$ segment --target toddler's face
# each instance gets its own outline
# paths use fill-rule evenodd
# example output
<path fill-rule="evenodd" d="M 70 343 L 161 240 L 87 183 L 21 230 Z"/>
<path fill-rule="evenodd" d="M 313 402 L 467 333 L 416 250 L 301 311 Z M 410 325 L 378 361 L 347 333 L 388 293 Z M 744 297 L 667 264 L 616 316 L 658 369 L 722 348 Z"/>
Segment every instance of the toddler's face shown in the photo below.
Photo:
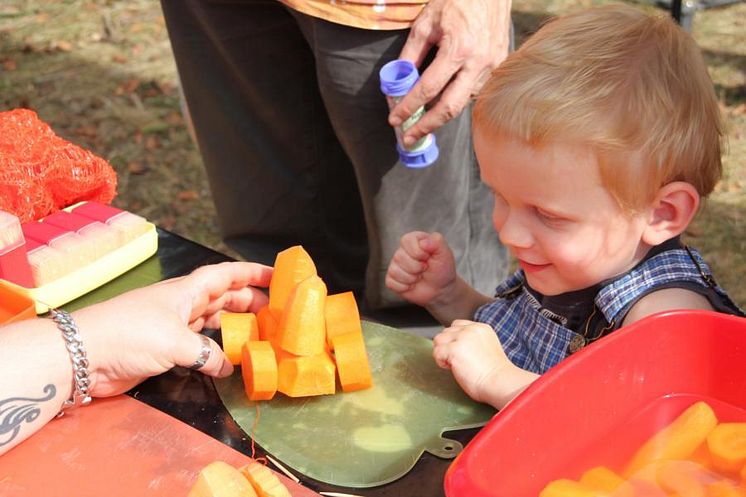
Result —
<path fill-rule="evenodd" d="M 634 215 L 625 212 L 602 185 L 597 158 L 590 147 L 571 143 L 550 143 L 534 147 L 522 141 L 488 131 L 475 126 L 474 143 L 483 181 L 493 190 L 495 202 L 493 221 L 502 242 L 518 260 L 531 286 L 547 296 L 586 288 L 630 269 L 641 259 L 649 248 L 641 240 L 648 216 L 646 212 Z"/>

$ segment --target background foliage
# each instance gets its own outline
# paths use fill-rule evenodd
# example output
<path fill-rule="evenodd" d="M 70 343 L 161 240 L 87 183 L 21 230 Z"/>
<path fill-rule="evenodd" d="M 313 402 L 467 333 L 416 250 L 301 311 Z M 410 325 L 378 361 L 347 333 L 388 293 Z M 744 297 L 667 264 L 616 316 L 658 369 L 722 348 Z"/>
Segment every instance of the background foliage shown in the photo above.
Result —
<path fill-rule="evenodd" d="M 0 6 L 0 111 L 20 107 L 33 108 L 60 135 L 109 160 L 118 173 L 119 185 L 116 205 L 142 215 L 161 226 L 203 244 L 233 255 L 220 241 L 209 190 L 198 153 L 188 134 L 181 112 L 177 76 L 159 3 L 152 0 L 4 0 Z M 701 249 L 720 282 L 741 306 L 746 306 L 746 94 L 746 2 L 695 13 L 692 31 L 706 58 L 727 123 L 729 148 L 724 160 L 725 176 L 686 236 L 688 242 Z M 588 0 L 523 0 L 514 2 L 514 17 L 519 41 L 538 28 L 549 16 L 604 1 Z"/>

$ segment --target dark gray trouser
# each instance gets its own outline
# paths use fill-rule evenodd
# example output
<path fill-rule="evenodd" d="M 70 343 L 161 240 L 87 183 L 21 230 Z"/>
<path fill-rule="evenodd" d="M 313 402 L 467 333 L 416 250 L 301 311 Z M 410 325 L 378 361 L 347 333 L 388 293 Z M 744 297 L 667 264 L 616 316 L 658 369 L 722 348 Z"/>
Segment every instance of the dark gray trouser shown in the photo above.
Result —
<path fill-rule="evenodd" d="M 460 276 L 488 295 L 507 272 L 507 257 L 491 224 L 492 198 L 480 181 L 471 143 L 469 111 L 436 132 L 441 155 L 435 164 L 425 169 L 409 169 L 398 162 L 394 132 L 387 122 L 388 108 L 379 88 L 378 71 L 383 64 L 397 57 L 408 32 L 353 29 L 290 11 L 275 0 L 216 1 L 192 0 L 161 0 L 187 104 L 190 111 L 226 243 L 248 259 L 271 264 L 277 251 L 301 243 L 314 259 L 331 292 L 361 290 L 372 309 L 402 304 L 383 283 L 388 264 L 404 233 L 415 230 L 442 232 L 455 253 Z"/>

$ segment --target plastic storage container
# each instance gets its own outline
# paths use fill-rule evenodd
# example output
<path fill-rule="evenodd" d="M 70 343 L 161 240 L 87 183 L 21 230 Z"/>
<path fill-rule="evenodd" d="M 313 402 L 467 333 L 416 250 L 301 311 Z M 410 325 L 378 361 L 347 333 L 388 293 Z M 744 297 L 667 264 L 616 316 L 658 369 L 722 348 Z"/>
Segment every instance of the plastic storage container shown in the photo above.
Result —
<path fill-rule="evenodd" d="M 0 279 L 0 324 L 4 324 L 34 317 L 36 316 L 35 307 L 35 302 L 25 292 L 21 291 L 16 287 Z"/>
<path fill-rule="evenodd" d="M 402 142 L 402 137 L 405 131 L 415 124 L 425 112 L 424 106 L 418 109 L 395 130 L 397 141 L 397 149 L 401 162 L 408 167 L 417 168 L 427 167 L 436 161 L 439 154 L 436 141 L 435 135 L 431 133 L 423 137 L 411 146 L 405 147 Z M 419 74 L 415 65 L 410 61 L 398 59 L 385 64 L 379 72 L 381 90 L 386 96 L 389 109 L 393 109 L 396 104 L 409 92 L 419 79 Z"/>
<path fill-rule="evenodd" d="M 548 482 L 557 478 L 577 478 L 584 470 L 597 465 L 619 467 L 632 456 L 636 448 L 695 401 L 704 399 L 713 407 L 720 421 L 746 421 L 746 319 L 712 312 L 698 311 L 674 311 L 655 315 L 620 330 L 580 351 L 546 373 L 497 415 L 484 427 L 450 466 L 444 479 L 447 497 L 536 497 Z"/>

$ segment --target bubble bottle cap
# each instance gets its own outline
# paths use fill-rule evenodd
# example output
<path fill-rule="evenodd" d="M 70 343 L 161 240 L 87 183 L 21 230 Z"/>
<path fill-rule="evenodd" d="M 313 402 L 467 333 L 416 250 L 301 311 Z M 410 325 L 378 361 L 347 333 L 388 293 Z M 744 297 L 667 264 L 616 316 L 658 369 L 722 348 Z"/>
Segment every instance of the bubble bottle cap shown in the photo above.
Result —
<path fill-rule="evenodd" d="M 415 65 L 410 61 L 400 59 L 389 62 L 382 67 L 379 73 L 381 91 L 386 95 L 392 97 L 401 97 L 407 94 L 419 79 L 419 74 Z M 436 141 L 435 135 L 431 133 L 417 142 L 414 146 L 408 149 L 397 143 L 397 149 L 400 160 L 405 166 L 413 168 L 421 168 L 429 166 L 437 160 L 439 153 Z"/>

